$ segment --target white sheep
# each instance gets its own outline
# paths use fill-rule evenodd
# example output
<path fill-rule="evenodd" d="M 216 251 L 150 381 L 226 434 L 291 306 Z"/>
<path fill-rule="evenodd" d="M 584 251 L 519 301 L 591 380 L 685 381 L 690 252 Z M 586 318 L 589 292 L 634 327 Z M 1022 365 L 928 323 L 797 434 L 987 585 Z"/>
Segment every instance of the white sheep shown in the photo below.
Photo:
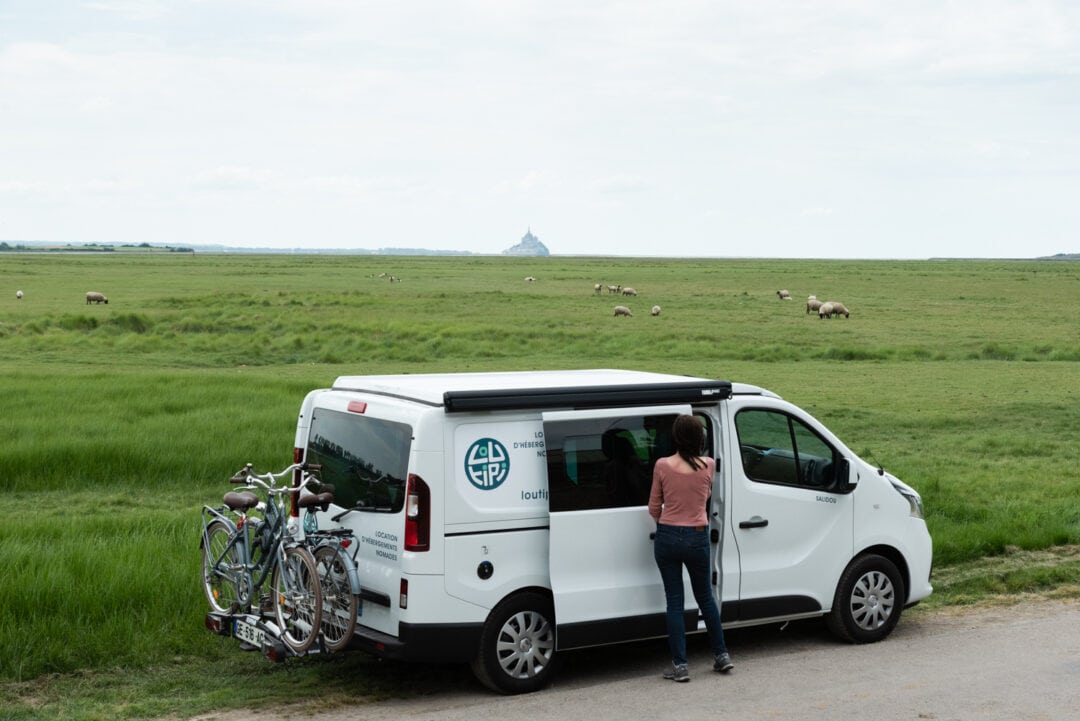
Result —
<path fill-rule="evenodd" d="M 607 288 L 608 292 L 612 294 L 618 294 L 622 289 L 621 285 L 608 285 Z"/>
<path fill-rule="evenodd" d="M 599 283 L 595 283 L 597 284 L 594 284 L 594 293 L 597 294 L 601 294 L 603 286 Z"/>
<path fill-rule="evenodd" d="M 17 290 L 16 294 L 16 298 L 21 300 L 24 296 L 23 291 L 19 290 Z"/>
<path fill-rule="evenodd" d="M 622 289 L 622 294 L 625 296 L 636 296 L 637 292 L 634 288 L 630 287 L 626 287 Z"/>
<path fill-rule="evenodd" d="M 849 318 L 849 312 L 847 308 L 841 302 L 833 301 L 831 302 L 832 308 L 831 313 L 835 316 L 842 315 L 846 318 Z"/>
<path fill-rule="evenodd" d="M 657 316 L 659 315 L 661 311 L 661 307 L 658 305 L 654 305 L 651 310 L 651 315 L 653 316 Z"/>
<path fill-rule="evenodd" d="M 826 318 L 831 318 L 833 305 L 831 302 L 825 302 L 819 306 L 818 311 L 819 319 Z"/>
<path fill-rule="evenodd" d="M 820 308 L 823 303 L 815 298 L 816 297 L 811 296 L 808 300 L 806 306 L 806 313 L 816 312 Z"/>
<path fill-rule="evenodd" d="M 532 276 L 527 276 L 523 279 L 527 282 L 531 283 L 536 281 L 536 278 Z"/>
<path fill-rule="evenodd" d="M 86 293 L 86 304 L 97 303 L 103 303 L 108 304 L 108 298 L 100 292 L 91 291 Z"/>
<path fill-rule="evenodd" d="M 619 305 L 614 307 L 614 317 L 625 316 L 632 317 L 632 313 L 629 308 Z"/>
<path fill-rule="evenodd" d="M 775 291 L 781 300 L 791 300 L 791 296 L 789 291 L 785 289 L 780 290 Z"/>

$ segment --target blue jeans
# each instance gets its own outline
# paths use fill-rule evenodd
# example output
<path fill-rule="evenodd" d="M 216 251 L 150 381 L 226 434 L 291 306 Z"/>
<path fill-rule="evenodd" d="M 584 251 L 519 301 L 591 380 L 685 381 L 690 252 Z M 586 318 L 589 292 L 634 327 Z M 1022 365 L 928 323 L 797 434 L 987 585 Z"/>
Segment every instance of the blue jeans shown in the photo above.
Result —
<path fill-rule="evenodd" d="M 722 629 L 719 609 L 710 585 L 710 545 L 708 528 L 699 530 L 695 528 L 658 524 L 654 544 L 654 556 L 662 578 L 666 597 L 666 621 L 670 651 L 675 664 L 686 664 L 686 630 L 684 620 L 684 591 L 682 577 L 683 565 L 687 569 L 695 599 L 706 624 L 710 644 L 714 657 L 727 652 Z"/>

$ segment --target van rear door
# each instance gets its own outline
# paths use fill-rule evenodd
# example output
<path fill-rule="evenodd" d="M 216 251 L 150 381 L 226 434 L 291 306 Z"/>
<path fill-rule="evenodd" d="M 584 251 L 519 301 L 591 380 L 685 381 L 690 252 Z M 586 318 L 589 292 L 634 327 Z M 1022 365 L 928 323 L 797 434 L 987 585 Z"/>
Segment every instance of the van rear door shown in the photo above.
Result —
<path fill-rule="evenodd" d="M 340 525 L 353 529 L 359 544 L 356 560 L 361 579 L 363 604 L 361 624 L 391 635 L 397 636 L 401 556 L 406 549 L 404 510 L 413 430 L 409 423 L 380 416 L 338 397 L 327 396 L 320 407 L 312 409 L 304 460 L 321 466 L 319 479 L 334 486 L 335 502 L 328 513 L 318 513 L 321 528 L 336 527 L 331 518 L 340 516 Z"/>
<path fill-rule="evenodd" d="M 654 561 L 651 535 L 656 527 L 647 510 L 652 465 L 659 455 L 670 455 L 656 429 L 667 432 L 675 416 L 693 412 L 688 404 L 663 406 L 552 412 L 542 414 L 547 461 L 550 516 L 549 564 L 560 648 L 571 648 L 664 634 L 665 598 L 662 583 Z"/>

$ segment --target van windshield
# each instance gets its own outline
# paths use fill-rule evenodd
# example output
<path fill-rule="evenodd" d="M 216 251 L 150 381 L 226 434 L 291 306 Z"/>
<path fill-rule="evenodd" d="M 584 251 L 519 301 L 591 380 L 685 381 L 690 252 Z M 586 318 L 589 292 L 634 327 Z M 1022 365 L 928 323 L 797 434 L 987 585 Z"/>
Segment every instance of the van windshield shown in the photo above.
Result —
<path fill-rule="evenodd" d="M 313 414 L 305 460 L 323 466 L 318 475 L 321 480 L 334 486 L 335 503 L 342 507 L 366 511 L 396 513 L 403 507 L 412 431 L 409 425 L 348 413 L 318 409 Z"/>

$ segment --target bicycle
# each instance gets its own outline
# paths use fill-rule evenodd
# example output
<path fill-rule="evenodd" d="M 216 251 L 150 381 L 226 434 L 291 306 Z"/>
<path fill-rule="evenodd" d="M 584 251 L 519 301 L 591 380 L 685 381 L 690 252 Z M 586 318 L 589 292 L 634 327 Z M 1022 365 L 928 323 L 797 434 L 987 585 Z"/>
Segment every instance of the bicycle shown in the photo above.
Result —
<path fill-rule="evenodd" d="M 303 521 L 304 541 L 312 548 L 320 578 L 323 603 L 321 628 L 323 647 L 329 652 L 335 652 L 346 647 L 352 639 L 358 618 L 362 613 L 359 576 L 355 559 L 359 546 L 354 533 L 348 528 L 319 529 L 317 514 L 319 510 L 326 512 L 334 498 L 332 485 L 319 482 L 308 489 L 314 492 L 300 499 L 299 506 L 305 510 Z M 353 509 L 348 509 L 332 517 L 335 523 Z"/>
<path fill-rule="evenodd" d="M 315 469 L 304 464 L 294 464 L 278 473 L 257 474 L 249 464 L 228 480 L 232 483 L 244 484 L 250 489 L 260 489 L 267 495 L 264 502 L 249 490 L 224 494 L 222 507 L 203 506 L 202 560 L 203 588 L 212 610 L 224 614 L 243 613 L 250 609 L 257 593 L 260 613 L 272 610 L 281 639 L 290 650 L 297 654 L 304 654 L 315 641 L 321 626 L 322 598 L 317 565 L 311 551 L 294 537 L 294 532 L 288 527 L 284 498 L 286 494 L 297 493 L 314 479 L 305 472 Z M 276 486 L 274 482 L 298 469 L 306 476 L 299 486 Z M 261 590 L 268 578 L 271 585 L 270 610 L 265 607 Z M 252 509 L 263 514 L 262 519 L 251 515 Z M 236 523 L 226 514 L 226 509 L 237 517 Z"/>

